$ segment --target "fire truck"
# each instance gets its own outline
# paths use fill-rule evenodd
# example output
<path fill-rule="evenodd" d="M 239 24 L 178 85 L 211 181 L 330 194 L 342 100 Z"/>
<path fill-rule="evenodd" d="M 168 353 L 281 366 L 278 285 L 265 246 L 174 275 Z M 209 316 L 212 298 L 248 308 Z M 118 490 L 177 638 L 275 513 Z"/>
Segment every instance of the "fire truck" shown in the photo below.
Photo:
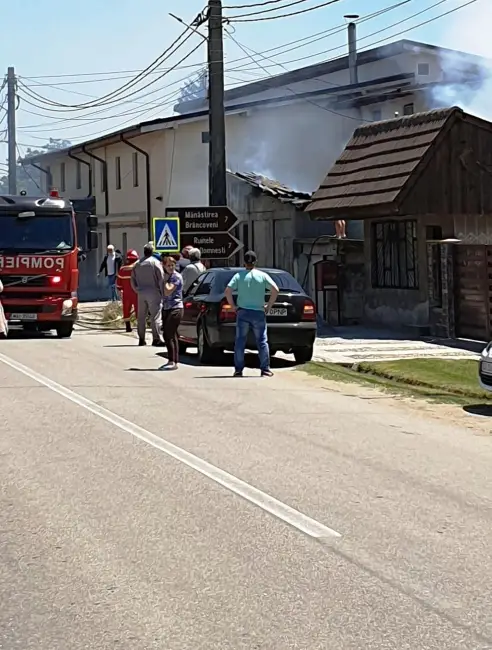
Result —
<path fill-rule="evenodd" d="M 97 217 L 91 214 L 83 215 L 83 227 L 78 228 L 85 233 L 85 242 L 77 241 L 77 223 L 81 224 L 80 215 L 76 215 L 72 203 L 68 200 L 61 198 L 55 189 L 46 197 L 29 197 L 24 194 L 13 196 L 0 196 L 0 276 L 4 289 L 0 296 L 7 320 L 11 326 L 21 326 L 24 330 L 43 331 L 55 330 L 59 338 L 70 338 L 77 315 L 78 300 L 79 264 L 85 257 L 85 252 L 97 248 Z"/>

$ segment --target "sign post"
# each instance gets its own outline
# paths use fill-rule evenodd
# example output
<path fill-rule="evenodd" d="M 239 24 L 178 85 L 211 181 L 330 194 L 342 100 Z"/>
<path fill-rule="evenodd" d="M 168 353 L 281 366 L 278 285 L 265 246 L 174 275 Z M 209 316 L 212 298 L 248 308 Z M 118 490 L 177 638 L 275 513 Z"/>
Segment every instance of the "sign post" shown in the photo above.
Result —
<path fill-rule="evenodd" d="M 200 249 L 204 259 L 226 259 L 231 257 L 243 248 L 243 244 L 229 232 L 238 224 L 238 217 L 226 206 L 216 207 L 176 208 L 167 208 L 164 222 L 176 220 L 179 222 L 178 235 L 177 233 L 179 250 L 183 247 L 190 245 Z M 161 251 L 156 244 L 156 250 Z"/>

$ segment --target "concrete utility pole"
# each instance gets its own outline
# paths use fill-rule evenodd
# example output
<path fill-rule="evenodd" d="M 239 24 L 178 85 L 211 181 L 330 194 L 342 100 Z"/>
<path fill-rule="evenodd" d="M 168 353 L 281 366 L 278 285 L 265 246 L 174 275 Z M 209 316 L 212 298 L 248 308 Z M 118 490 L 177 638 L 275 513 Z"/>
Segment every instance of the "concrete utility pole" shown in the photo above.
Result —
<path fill-rule="evenodd" d="M 224 89 L 224 64 L 222 4 L 221 0 L 208 0 L 208 72 L 209 94 L 209 205 L 214 206 L 227 206 L 226 153 L 225 128 Z"/>
<path fill-rule="evenodd" d="M 8 151 L 8 176 L 9 194 L 13 195 L 17 194 L 17 157 L 16 134 L 16 80 L 14 67 L 8 67 L 7 78 L 7 129 Z"/>

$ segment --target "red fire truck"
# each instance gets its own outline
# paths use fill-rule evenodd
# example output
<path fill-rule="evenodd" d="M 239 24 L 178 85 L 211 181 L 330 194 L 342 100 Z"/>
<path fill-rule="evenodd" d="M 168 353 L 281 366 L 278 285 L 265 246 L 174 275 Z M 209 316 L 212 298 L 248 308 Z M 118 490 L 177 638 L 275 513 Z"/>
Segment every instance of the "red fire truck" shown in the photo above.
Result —
<path fill-rule="evenodd" d="M 84 217 L 85 242 L 77 242 L 77 220 L 72 203 L 66 199 L 60 198 L 56 190 L 51 190 L 49 197 L 0 196 L 0 278 L 5 289 L 0 296 L 7 319 L 12 326 L 22 326 L 25 330 L 48 331 L 54 329 L 59 338 L 67 338 L 71 336 L 77 315 L 78 297 L 79 265 L 85 251 L 97 248 L 97 217 L 89 214 Z"/>

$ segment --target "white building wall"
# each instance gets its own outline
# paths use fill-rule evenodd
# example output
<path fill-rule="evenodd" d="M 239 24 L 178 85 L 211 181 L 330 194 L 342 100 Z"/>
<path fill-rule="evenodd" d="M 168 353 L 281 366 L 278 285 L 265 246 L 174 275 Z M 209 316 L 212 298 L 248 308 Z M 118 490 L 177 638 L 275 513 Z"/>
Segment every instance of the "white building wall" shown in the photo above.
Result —
<path fill-rule="evenodd" d="M 373 121 L 375 111 L 380 111 L 382 120 L 403 114 L 405 105 L 414 103 L 414 111 L 426 110 L 425 96 L 419 94 L 380 104 L 373 104 L 362 108 L 360 113 L 354 109 L 334 110 L 319 99 L 312 102 L 301 101 L 284 105 L 256 108 L 226 117 L 227 166 L 233 171 L 253 171 L 275 179 L 295 189 L 309 191 L 316 189 L 361 120 Z M 138 136 L 131 141 L 150 155 L 150 173 L 151 217 L 163 216 L 167 206 L 198 206 L 208 204 L 208 146 L 203 140 L 203 134 L 208 131 L 208 120 L 203 118 L 173 125 Z M 93 160 L 93 186 L 102 244 L 106 246 L 106 223 L 110 223 L 110 237 L 115 246 L 122 250 L 126 241 L 131 248 L 140 249 L 148 239 L 146 193 L 146 163 L 144 155 L 138 153 L 138 187 L 134 187 L 133 166 L 133 149 L 123 142 L 92 150 L 92 152 L 107 162 L 107 185 L 109 213 L 106 217 L 105 195 L 102 189 L 102 164 Z M 76 188 L 76 163 L 66 155 L 49 155 L 43 162 L 44 167 L 50 164 L 54 185 L 60 189 L 61 163 L 65 164 L 66 190 L 60 194 L 72 198 L 82 198 L 89 194 L 87 166 L 82 166 L 82 188 Z M 119 156 L 121 173 L 121 189 L 116 188 L 116 160 Z"/>

